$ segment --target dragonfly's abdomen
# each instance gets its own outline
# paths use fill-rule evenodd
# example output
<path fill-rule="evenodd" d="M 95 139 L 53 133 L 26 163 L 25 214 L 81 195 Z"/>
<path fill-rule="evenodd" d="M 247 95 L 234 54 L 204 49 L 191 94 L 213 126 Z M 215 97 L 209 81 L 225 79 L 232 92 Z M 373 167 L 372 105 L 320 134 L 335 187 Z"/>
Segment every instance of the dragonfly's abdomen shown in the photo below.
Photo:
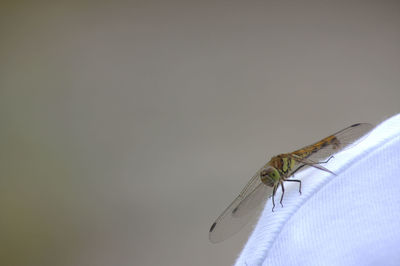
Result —
<path fill-rule="evenodd" d="M 329 145 L 331 145 L 335 149 L 340 147 L 340 143 L 338 139 L 333 135 L 330 136 L 325 138 L 316 143 L 313 144 L 305 147 L 301 149 L 295 151 L 292 153 L 301 158 L 306 158 L 310 156 L 312 154 Z"/>

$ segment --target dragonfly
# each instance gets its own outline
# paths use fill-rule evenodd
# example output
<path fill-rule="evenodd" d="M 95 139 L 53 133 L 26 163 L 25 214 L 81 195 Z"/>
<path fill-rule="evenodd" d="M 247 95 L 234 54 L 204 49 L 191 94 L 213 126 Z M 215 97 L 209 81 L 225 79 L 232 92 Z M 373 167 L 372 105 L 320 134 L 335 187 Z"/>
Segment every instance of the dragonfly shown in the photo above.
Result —
<path fill-rule="evenodd" d="M 350 126 L 331 135 L 315 143 L 289 153 L 280 154 L 271 158 L 270 161 L 263 165 L 249 181 L 232 203 L 225 209 L 212 225 L 209 231 L 209 240 L 213 243 L 218 243 L 228 238 L 238 232 L 252 217 L 256 213 L 257 207 L 264 203 L 268 198 L 272 198 L 273 211 L 275 207 L 275 194 L 280 186 L 282 193 L 280 199 L 280 203 L 283 208 L 282 202 L 285 190 L 284 185 L 285 182 L 296 182 L 299 186 L 299 192 L 301 195 L 301 180 L 291 178 L 296 172 L 307 167 L 312 167 L 329 173 L 335 175 L 333 172 L 321 165 L 328 162 L 332 158 L 334 154 L 354 144 L 369 132 L 374 127 L 370 124 L 366 123 L 359 123 Z M 324 159 L 328 160 L 322 161 Z"/>

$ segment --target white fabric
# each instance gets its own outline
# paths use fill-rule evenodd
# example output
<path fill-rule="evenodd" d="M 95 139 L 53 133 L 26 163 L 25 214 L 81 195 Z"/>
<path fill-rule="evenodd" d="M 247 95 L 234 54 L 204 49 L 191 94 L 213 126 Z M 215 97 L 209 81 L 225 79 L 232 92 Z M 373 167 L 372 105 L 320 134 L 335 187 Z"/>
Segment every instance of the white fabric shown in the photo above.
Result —
<path fill-rule="evenodd" d="M 337 176 L 315 169 L 307 169 L 295 176 L 302 180 L 302 195 L 299 195 L 297 183 L 287 181 L 282 209 L 278 203 L 273 213 L 271 199 L 267 202 L 258 223 L 236 262 L 236 265 L 338 265 L 342 266 L 353 265 L 400 265 L 400 114 L 380 124 L 358 144 L 338 154 L 324 166 L 337 174 Z M 275 196 L 279 200 L 281 193 Z"/>

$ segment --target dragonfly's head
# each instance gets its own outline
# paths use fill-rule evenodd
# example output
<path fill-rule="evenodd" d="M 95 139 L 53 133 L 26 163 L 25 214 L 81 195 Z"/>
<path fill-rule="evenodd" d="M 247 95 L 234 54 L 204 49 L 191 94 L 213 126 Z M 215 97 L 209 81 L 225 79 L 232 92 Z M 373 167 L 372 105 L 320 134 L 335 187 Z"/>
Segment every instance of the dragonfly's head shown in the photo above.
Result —
<path fill-rule="evenodd" d="M 268 186 L 273 187 L 278 183 L 280 179 L 280 175 L 277 169 L 273 167 L 267 167 L 260 172 L 260 177 L 262 182 Z"/>

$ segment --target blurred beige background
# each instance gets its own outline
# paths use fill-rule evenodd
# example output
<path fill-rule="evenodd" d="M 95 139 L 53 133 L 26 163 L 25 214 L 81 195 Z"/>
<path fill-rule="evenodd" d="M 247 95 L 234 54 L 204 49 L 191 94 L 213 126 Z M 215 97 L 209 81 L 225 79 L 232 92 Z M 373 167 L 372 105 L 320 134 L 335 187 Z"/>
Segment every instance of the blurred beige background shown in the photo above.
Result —
<path fill-rule="evenodd" d="M 274 154 L 290 151 L 317 140 L 356 122 L 378 123 L 400 111 L 400 4 L 396 1 L 217 1 L 142 1 L 31 3 L 3 1 L 0 10 L 0 123 L 0 261 L 0 265 L 97 265 L 228 265 L 233 263 L 251 229 L 251 225 L 231 239 L 216 245 L 208 242 L 208 231 L 212 222 L 236 195 L 255 171 Z"/>

